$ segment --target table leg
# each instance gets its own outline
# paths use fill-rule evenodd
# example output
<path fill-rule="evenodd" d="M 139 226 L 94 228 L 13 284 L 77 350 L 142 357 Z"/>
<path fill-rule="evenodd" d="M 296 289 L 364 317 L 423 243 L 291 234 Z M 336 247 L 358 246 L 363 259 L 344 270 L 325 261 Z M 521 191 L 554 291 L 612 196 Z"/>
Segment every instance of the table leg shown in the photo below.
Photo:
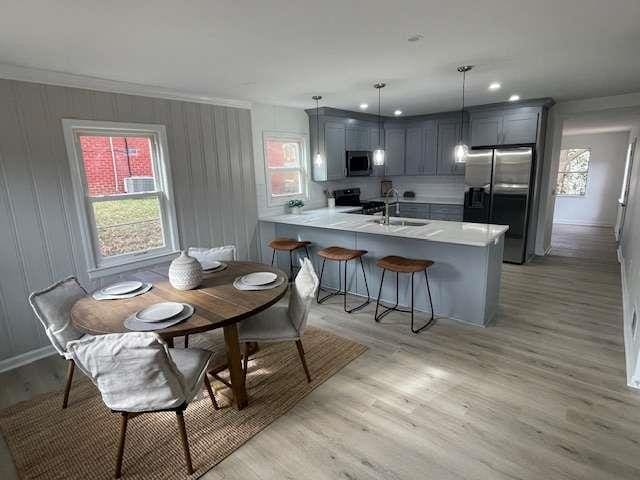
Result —
<path fill-rule="evenodd" d="M 174 348 L 174 338 L 172 337 L 168 338 L 165 341 L 167 344 L 169 348 Z"/>
<path fill-rule="evenodd" d="M 227 356 L 233 393 L 238 410 L 240 410 L 247 406 L 248 402 L 241 362 L 241 354 L 238 336 L 238 331 L 236 323 L 224 327 L 223 329 L 227 353 Z"/>

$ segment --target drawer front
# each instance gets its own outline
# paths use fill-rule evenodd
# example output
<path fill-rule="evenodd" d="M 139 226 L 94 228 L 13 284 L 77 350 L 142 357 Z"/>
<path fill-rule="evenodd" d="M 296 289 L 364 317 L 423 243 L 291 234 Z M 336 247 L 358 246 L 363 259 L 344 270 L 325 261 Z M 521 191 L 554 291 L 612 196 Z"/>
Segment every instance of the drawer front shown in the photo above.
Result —
<path fill-rule="evenodd" d="M 446 205 L 432 204 L 430 208 L 432 214 L 436 213 L 441 214 L 462 214 L 463 208 L 461 205 Z"/>

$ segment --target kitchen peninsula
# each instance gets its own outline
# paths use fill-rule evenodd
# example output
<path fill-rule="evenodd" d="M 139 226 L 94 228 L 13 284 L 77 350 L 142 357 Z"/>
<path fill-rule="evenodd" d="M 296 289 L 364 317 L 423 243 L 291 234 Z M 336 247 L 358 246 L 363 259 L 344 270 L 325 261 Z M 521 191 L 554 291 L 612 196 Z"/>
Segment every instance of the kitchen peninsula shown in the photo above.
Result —
<path fill-rule="evenodd" d="M 352 206 L 312 210 L 299 214 L 260 217 L 261 254 L 264 261 L 270 261 L 272 252 L 267 243 L 273 238 L 284 237 L 311 241 L 310 254 L 318 272 L 321 262 L 314 252 L 332 245 L 368 251 L 363 259 L 372 302 L 377 297 L 381 273 L 375 262 L 383 256 L 392 255 L 431 260 L 436 263 L 429 270 L 429 279 L 436 316 L 449 318 L 476 325 L 485 326 L 494 318 L 498 303 L 506 226 L 448 221 L 393 218 L 390 225 L 380 224 L 382 217 L 349 213 L 357 209 Z M 366 290 L 361 271 L 354 262 L 350 262 L 348 269 L 349 292 L 366 297 Z M 423 312 L 428 309 L 425 296 L 426 287 L 423 275 L 415 275 L 415 307 Z M 325 268 L 323 284 L 331 288 L 338 287 L 338 268 L 335 262 L 328 262 Z M 406 307 L 410 302 L 409 275 L 400 275 L 399 304 Z M 395 304 L 395 280 L 387 277 L 382 292 L 382 301 Z M 282 254 L 278 259 L 282 268 L 288 267 L 289 258 Z"/>

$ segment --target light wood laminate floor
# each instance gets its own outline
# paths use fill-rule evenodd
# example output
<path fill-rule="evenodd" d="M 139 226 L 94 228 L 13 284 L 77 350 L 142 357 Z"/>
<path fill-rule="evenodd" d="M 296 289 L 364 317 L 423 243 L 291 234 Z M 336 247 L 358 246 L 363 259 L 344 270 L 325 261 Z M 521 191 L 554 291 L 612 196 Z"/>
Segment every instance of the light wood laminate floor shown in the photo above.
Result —
<path fill-rule="evenodd" d="M 325 383 L 289 412 L 238 450 L 205 476 L 206 480 L 237 479 L 590 479 L 640 479 L 640 392 L 626 388 L 622 331 L 620 279 L 611 229 L 559 226 L 555 227 L 552 254 L 524 266 L 504 265 L 500 313 L 494 325 L 484 329 L 441 319 L 434 326 L 418 335 L 409 334 L 407 315 L 391 314 L 380 324 L 373 323 L 373 306 L 350 316 L 342 312 L 340 298 L 322 306 L 314 306 L 311 323 L 368 345 L 370 350 Z M 64 365 L 52 357 L 1 375 L 0 407 L 61 386 Z M 13 478 L 5 446 L 0 449 L 0 478 Z"/>

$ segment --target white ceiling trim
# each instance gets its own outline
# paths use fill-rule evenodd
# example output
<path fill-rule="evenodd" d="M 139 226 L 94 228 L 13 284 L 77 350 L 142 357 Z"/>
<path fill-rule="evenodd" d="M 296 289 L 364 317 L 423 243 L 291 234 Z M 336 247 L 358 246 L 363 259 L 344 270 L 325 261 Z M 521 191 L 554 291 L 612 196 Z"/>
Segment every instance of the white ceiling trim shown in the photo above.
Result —
<path fill-rule="evenodd" d="M 251 109 L 251 102 L 247 101 L 193 94 L 160 87 L 113 80 L 36 68 L 0 63 L 0 78 L 37 83 L 115 93 L 166 99 L 207 104 L 246 109 Z"/>

